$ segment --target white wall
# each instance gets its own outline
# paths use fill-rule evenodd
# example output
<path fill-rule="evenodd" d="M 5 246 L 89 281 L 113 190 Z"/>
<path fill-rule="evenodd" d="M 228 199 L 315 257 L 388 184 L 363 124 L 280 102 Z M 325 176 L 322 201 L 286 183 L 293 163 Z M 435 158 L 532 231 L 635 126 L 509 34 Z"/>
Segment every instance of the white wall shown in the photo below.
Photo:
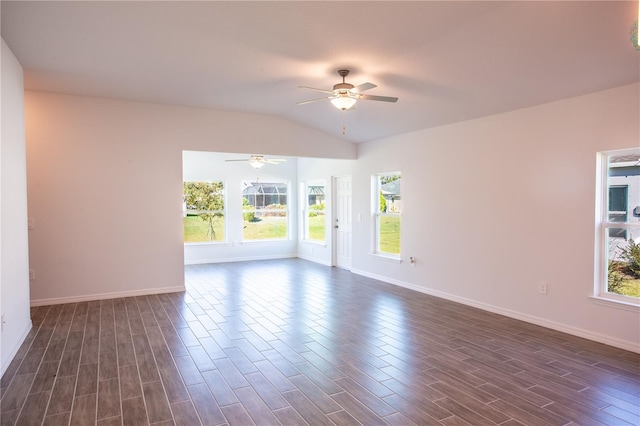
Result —
<path fill-rule="evenodd" d="M 216 243 L 195 243 L 185 244 L 184 250 L 185 264 L 209 263 L 295 257 L 297 252 L 297 224 L 298 218 L 296 206 L 298 201 L 297 180 L 297 158 L 266 155 L 270 157 L 288 160 L 278 165 L 266 164 L 258 171 L 246 162 L 227 162 L 228 159 L 250 158 L 247 154 L 229 154 L 193 151 L 184 151 L 183 156 L 183 181 L 223 181 L 225 185 L 226 201 L 226 242 Z M 285 182 L 289 184 L 287 203 L 289 207 L 289 235 L 286 240 L 274 241 L 253 241 L 243 242 L 242 197 L 243 182 L 256 182 Z"/>
<path fill-rule="evenodd" d="M 640 352 L 640 309 L 622 308 L 589 299 L 593 293 L 596 156 L 597 151 L 635 147 L 640 143 L 640 86 L 635 84 L 606 91 L 503 114 L 398 136 L 358 146 L 358 160 L 354 165 L 354 215 L 361 213 L 365 220 L 353 224 L 353 271 L 413 288 Z M 371 240 L 370 177 L 374 172 L 402 171 L 402 264 L 385 261 L 368 254 Z M 548 295 L 538 294 L 537 287 L 540 281 L 548 282 Z M 418 263 L 413 268 L 406 259 L 414 256 Z"/>
<path fill-rule="evenodd" d="M 354 158 L 356 149 L 353 144 L 279 118 L 263 115 L 31 92 L 26 92 L 26 108 L 29 213 L 36 227 L 29 234 L 31 265 L 37 276 L 32 282 L 32 305 L 183 289 L 184 249 L 182 235 L 182 150 L 324 157 Z"/>
<path fill-rule="evenodd" d="M 1 186 L 0 211 L 0 288 L 1 310 L 5 320 L 0 336 L 1 370 L 0 375 L 4 373 L 31 327 L 29 303 L 29 270 L 27 216 L 27 194 L 25 137 L 23 69 L 3 39 L 1 53 L 1 109 L 0 182 Z"/>

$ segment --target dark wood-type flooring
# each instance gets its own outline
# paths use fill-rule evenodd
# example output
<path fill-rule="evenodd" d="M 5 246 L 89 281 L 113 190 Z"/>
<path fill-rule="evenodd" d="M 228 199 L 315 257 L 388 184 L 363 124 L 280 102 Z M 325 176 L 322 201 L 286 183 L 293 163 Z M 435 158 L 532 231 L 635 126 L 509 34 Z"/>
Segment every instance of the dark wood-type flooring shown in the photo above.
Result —
<path fill-rule="evenodd" d="M 2 379 L 1 425 L 171 425 L 333 425 L 441 425 L 640 425 L 640 359 L 639 355 L 369 279 L 340 270 L 297 259 L 195 266 L 186 267 L 187 292 L 38 307 L 32 309 L 33 329 Z"/>

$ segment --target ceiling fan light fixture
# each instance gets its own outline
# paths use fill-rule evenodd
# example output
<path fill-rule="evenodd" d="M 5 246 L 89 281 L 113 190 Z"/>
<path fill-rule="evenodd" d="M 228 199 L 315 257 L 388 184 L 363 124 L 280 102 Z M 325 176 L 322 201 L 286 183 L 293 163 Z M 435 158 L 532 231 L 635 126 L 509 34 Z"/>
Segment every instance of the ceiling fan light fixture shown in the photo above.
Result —
<path fill-rule="evenodd" d="M 251 158 L 249 161 L 249 163 L 253 168 L 258 169 L 262 168 L 264 164 L 264 161 L 262 161 L 259 159 L 255 158 Z"/>
<path fill-rule="evenodd" d="M 354 97 L 350 97 L 347 93 L 340 93 L 337 97 L 330 100 L 333 105 L 337 108 L 344 111 L 352 107 L 357 101 Z"/>

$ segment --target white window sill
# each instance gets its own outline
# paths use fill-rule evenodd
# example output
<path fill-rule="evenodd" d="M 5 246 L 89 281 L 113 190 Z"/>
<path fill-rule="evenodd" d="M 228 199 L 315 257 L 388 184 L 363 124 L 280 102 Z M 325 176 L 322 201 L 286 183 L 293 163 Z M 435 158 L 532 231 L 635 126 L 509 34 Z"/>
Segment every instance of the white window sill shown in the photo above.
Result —
<path fill-rule="evenodd" d="M 221 246 L 231 246 L 231 243 L 228 241 L 220 241 L 218 242 L 214 241 L 210 241 L 208 242 L 192 242 L 184 243 L 185 246 L 206 246 L 210 245 Z"/>
<path fill-rule="evenodd" d="M 398 263 L 398 264 L 402 263 L 402 261 L 401 257 L 397 256 L 389 255 L 381 253 L 370 253 L 370 255 L 380 259 L 381 260 L 394 263 Z"/>
<path fill-rule="evenodd" d="M 286 239 L 270 239 L 250 240 L 243 240 L 236 243 L 236 245 L 250 244 L 263 243 L 276 243 L 285 242 L 289 242 L 292 240 L 284 238 Z"/>
<path fill-rule="evenodd" d="M 619 300 L 611 298 L 600 296 L 589 296 L 592 302 L 600 305 L 605 306 L 636 312 L 640 311 L 640 301 L 636 302 Z"/>

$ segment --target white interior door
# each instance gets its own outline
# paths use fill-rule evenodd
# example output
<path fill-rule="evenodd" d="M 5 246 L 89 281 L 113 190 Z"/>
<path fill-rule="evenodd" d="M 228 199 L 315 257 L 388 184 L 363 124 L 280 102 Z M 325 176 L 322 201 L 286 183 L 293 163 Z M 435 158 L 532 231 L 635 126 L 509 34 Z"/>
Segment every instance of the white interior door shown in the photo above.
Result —
<path fill-rule="evenodd" d="M 352 183 L 351 176 L 334 177 L 334 185 L 336 197 L 334 206 L 334 221 L 333 225 L 334 235 L 333 242 L 334 262 L 335 266 L 346 269 L 351 269 L 352 259 Z"/>

